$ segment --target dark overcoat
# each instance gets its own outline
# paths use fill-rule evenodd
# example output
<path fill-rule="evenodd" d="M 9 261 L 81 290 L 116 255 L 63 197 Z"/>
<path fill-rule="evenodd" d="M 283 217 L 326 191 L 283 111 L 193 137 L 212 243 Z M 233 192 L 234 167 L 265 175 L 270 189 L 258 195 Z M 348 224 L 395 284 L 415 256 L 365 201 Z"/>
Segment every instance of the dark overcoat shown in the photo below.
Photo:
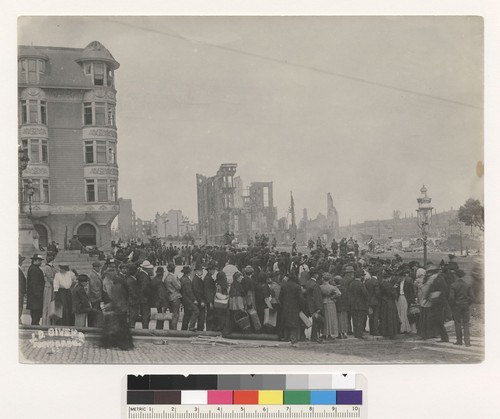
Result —
<path fill-rule="evenodd" d="M 302 310 L 304 305 L 304 297 L 300 285 L 296 282 L 292 280 L 288 280 L 281 288 L 280 297 L 280 301 L 282 309 L 281 313 L 282 317 L 283 327 L 290 327 L 294 328 L 299 327 L 299 314 Z"/>
<path fill-rule="evenodd" d="M 38 310 L 42 310 L 43 306 L 43 298 L 45 283 L 44 275 L 42 269 L 38 266 L 32 264 L 29 268 L 27 274 L 27 309 Z"/>

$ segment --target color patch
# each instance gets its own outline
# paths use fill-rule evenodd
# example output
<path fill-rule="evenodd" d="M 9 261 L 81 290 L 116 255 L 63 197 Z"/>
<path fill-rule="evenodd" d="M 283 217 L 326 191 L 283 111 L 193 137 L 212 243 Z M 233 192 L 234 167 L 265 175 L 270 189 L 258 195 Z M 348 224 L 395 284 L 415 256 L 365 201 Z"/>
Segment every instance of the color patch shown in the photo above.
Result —
<path fill-rule="evenodd" d="M 263 375 L 262 378 L 262 385 L 261 390 L 285 390 L 286 388 L 286 376 L 284 375 L 279 375 L 275 374 L 277 375 Z"/>
<path fill-rule="evenodd" d="M 309 376 L 304 374 L 303 375 L 299 374 L 295 375 L 287 375 L 286 378 L 286 390 L 301 390 L 309 388 Z"/>
<path fill-rule="evenodd" d="M 335 405 L 336 403 L 336 391 L 328 390 L 321 390 L 319 391 L 311 391 L 311 403 L 309 404 L 316 405 Z"/>
<path fill-rule="evenodd" d="M 309 378 L 309 384 L 308 388 L 312 390 L 317 390 L 324 389 L 328 390 L 332 389 L 331 385 L 332 383 L 332 378 L 331 374 L 321 374 L 317 375 L 310 375 Z"/>
<path fill-rule="evenodd" d="M 263 389 L 263 376 L 261 375 L 242 375 L 241 377 L 240 375 L 240 380 L 239 387 L 238 387 L 234 389 L 243 390 L 259 390 Z"/>
<path fill-rule="evenodd" d="M 310 401 L 310 391 L 290 391 L 286 390 L 288 391 L 284 391 L 283 398 L 283 404 L 288 405 L 290 405 L 311 404 Z"/>
<path fill-rule="evenodd" d="M 233 404 L 258 404 L 259 400 L 259 392 L 257 391 L 243 391 L 239 390 L 241 391 L 234 391 L 233 394 Z"/>
<path fill-rule="evenodd" d="M 177 390 L 161 390 L 159 391 L 155 391 L 154 394 L 154 404 L 168 404 L 170 405 L 181 404 L 181 391 Z"/>
<path fill-rule="evenodd" d="M 218 378 L 218 385 L 217 389 L 220 390 L 240 390 L 240 376 L 238 375 L 220 375 Z"/>
<path fill-rule="evenodd" d="M 362 391 L 360 390 L 355 390 L 353 391 L 337 391 L 337 404 L 340 405 L 362 405 Z"/>
<path fill-rule="evenodd" d="M 345 389 L 354 389 L 356 388 L 355 383 L 355 374 L 349 373 L 347 374 L 333 374 L 330 389 L 338 389 L 336 390 Z"/>
<path fill-rule="evenodd" d="M 226 404 L 233 404 L 233 391 L 223 390 L 209 390 L 207 400 L 209 405 Z"/>
<path fill-rule="evenodd" d="M 146 391 L 136 390 L 134 391 L 127 391 L 127 404 L 154 404 L 154 392 L 152 391 Z"/>
<path fill-rule="evenodd" d="M 150 375 L 150 389 L 153 390 L 217 390 L 218 379 L 217 375 L 190 375 L 186 377 L 182 375 Z"/>
<path fill-rule="evenodd" d="M 283 403 L 283 391 L 271 390 L 262 390 L 258 392 L 259 394 L 258 404 L 261 405 L 282 405 Z"/>
<path fill-rule="evenodd" d="M 128 375 L 127 378 L 127 389 L 130 390 L 150 390 L 150 376 L 148 375 L 137 376 L 133 375 Z"/>
<path fill-rule="evenodd" d="M 181 404 L 184 405 L 206 405 L 207 403 L 207 391 L 205 390 L 188 390 L 186 391 L 182 391 L 181 394 Z"/>

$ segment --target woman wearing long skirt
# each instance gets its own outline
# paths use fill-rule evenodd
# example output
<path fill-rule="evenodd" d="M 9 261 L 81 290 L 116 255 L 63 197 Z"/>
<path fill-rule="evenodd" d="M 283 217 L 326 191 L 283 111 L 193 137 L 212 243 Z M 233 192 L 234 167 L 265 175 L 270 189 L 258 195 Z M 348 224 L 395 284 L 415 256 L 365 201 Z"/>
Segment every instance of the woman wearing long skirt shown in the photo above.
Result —
<path fill-rule="evenodd" d="M 336 307 L 338 323 L 338 338 L 346 339 L 348 331 L 348 317 L 347 312 L 349 308 L 348 298 L 347 293 L 347 287 L 345 286 L 343 278 L 339 275 L 334 277 L 334 281 L 340 293 L 339 297 L 336 300 Z"/>
<path fill-rule="evenodd" d="M 380 331 L 382 336 L 393 339 L 398 332 L 399 328 L 399 320 L 398 311 L 396 306 L 397 290 L 391 282 L 391 276 L 386 276 L 383 280 L 380 286 L 381 296 L 380 319 Z"/>
<path fill-rule="evenodd" d="M 325 321 L 323 333 L 326 339 L 334 339 L 338 336 L 339 332 L 337 312 L 335 301 L 335 298 L 339 297 L 341 293 L 337 287 L 332 284 L 333 280 L 333 276 L 328 273 L 324 273 L 322 277 L 324 283 L 320 285 L 323 301 L 323 305 Z"/>
<path fill-rule="evenodd" d="M 228 283 L 226 275 L 224 271 L 218 271 L 215 282 L 216 288 L 216 299 L 218 298 L 222 301 L 226 296 L 228 299 Z M 214 307 L 214 318 L 213 331 L 221 331 L 224 329 L 228 310 L 227 304 L 225 308 L 219 307 Z"/>
<path fill-rule="evenodd" d="M 408 318 L 409 304 L 413 303 L 414 297 L 413 285 L 410 278 L 406 276 L 403 276 L 400 281 L 397 289 L 398 293 L 398 297 L 396 301 L 397 310 L 401 326 L 400 327 L 400 333 L 408 333 L 412 331 L 412 328 Z"/>
<path fill-rule="evenodd" d="M 71 288 L 76 284 L 76 275 L 69 269 L 69 265 L 63 264 L 59 266 L 60 272 L 56 273 L 54 277 L 54 295 L 55 300 L 62 304 L 63 309 L 62 314 L 62 318 L 57 321 L 57 325 L 68 326 L 74 326 L 74 316 L 73 312 Z"/>
<path fill-rule="evenodd" d="M 42 269 L 44 274 L 45 282 L 43 298 L 42 319 L 42 325 L 55 325 L 55 320 L 49 317 L 49 312 L 50 304 L 54 299 L 53 283 L 55 275 L 58 271 L 56 267 L 53 266 L 52 262 L 55 256 L 49 252 L 46 257 L 46 264 Z"/>

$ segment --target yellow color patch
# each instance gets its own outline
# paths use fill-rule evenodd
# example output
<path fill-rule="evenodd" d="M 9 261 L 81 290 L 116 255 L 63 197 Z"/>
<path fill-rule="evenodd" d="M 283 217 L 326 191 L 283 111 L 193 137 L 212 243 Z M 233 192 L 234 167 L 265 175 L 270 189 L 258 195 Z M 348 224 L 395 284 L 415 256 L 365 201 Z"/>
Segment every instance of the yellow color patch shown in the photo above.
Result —
<path fill-rule="evenodd" d="M 283 391 L 277 391 L 271 390 L 273 391 L 259 391 L 259 405 L 282 405 L 283 403 Z"/>

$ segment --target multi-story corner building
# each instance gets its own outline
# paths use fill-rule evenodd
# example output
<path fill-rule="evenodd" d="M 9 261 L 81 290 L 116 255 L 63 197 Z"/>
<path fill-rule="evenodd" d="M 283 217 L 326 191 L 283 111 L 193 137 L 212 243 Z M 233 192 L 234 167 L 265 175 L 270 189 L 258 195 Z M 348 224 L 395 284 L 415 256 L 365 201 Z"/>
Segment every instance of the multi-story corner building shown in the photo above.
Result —
<path fill-rule="evenodd" d="M 234 175 L 236 171 L 237 164 L 230 163 L 221 165 L 216 175 L 208 178 L 200 174 L 196 174 L 197 184 L 198 216 L 198 225 L 200 236 L 205 238 L 205 241 L 218 243 L 226 232 L 234 231 L 238 231 L 238 212 L 235 207 L 235 196 L 236 190 L 234 182 Z"/>
<path fill-rule="evenodd" d="M 133 210 L 132 205 L 132 200 L 130 199 L 119 198 L 118 231 L 118 236 L 123 240 L 128 240 L 136 238 L 136 216 Z"/>
<path fill-rule="evenodd" d="M 274 229 L 278 213 L 273 205 L 273 182 L 252 182 L 248 190 L 244 190 L 241 178 L 235 176 L 237 164 L 222 164 L 215 176 L 208 178 L 197 173 L 198 211 L 198 224 L 199 234 L 203 241 L 214 243 L 219 243 L 226 232 L 232 232 L 242 242 L 256 233 L 271 233 Z"/>
<path fill-rule="evenodd" d="M 30 161 L 23 173 L 23 204 L 25 213 L 30 215 L 42 246 L 53 240 L 63 245 L 65 239 L 77 235 L 83 244 L 108 248 L 111 240 L 111 223 L 120 210 L 117 200 L 118 170 L 117 160 L 116 95 L 114 73 L 119 64 L 102 44 L 95 41 L 83 48 L 70 48 L 35 46 L 20 46 L 18 52 L 19 128 L 19 143 L 29 156 Z"/>

